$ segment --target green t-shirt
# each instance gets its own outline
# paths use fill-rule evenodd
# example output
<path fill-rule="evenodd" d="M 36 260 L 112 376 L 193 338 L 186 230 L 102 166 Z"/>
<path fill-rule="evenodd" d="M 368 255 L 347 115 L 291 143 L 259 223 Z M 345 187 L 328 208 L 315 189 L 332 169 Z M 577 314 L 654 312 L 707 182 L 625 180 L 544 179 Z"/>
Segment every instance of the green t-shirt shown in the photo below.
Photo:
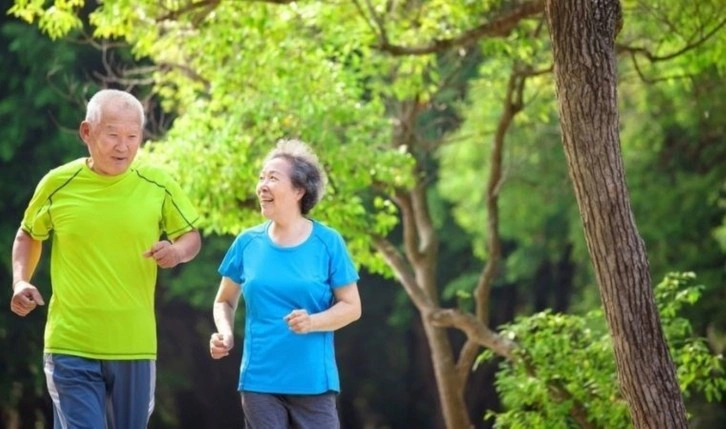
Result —
<path fill-rule="evenodd" d="M 90 170 L 84 157 L 53 169 L 40 181 L 25 213 L 21 228 L 38 241 L 52 237 L 51 266 L 52 297 L 50 301 L 45 332 L 45 353 L 67 354 L 96 359 L 155 359 L 157 350 L 154 299 L 157 269 L 154 259 L 142 256 L 164 233 L 172 240 L 193 229 L 198 217 L 190 202 L 173 179 L 161 169 L 151 166 L 132 165 L 125 173 L 117 176 L 101 176 Z"/>

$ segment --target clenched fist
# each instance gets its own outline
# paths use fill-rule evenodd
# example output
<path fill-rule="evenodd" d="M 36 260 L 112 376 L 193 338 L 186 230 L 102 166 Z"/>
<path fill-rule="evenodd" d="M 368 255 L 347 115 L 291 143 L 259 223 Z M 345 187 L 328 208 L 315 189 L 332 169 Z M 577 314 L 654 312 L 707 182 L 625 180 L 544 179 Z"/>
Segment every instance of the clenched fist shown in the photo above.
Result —
<path fill-rule="evenodd" d="M 148 251 L 143 253 L 143 257 L 150 257 L 154 259 L 159 267 L 164 268 L 171 268 L 177 265 L 181 262 L 181 258 L 176 247 L 173 244 L 166 240 L 156 242 Z"/>
<path fill-rule="evenodd" d="M 39 305 L 45 305 L 44 301 L 42 297 L 35 286 L 25 281 L 18 281 L 14 286 L 14 292 L 11 301 L 11 311 L 20 316 L 23 317 L 27 315 Z"/>

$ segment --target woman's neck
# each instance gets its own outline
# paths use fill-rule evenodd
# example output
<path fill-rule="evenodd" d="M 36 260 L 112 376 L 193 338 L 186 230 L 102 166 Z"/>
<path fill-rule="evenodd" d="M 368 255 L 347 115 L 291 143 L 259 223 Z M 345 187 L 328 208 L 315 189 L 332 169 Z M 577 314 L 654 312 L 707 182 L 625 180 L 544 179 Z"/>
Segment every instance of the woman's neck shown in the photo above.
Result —
<path fill-rule="evenodd" d="M 271 225 L 268 232 L 271 239 L 278 245 L 288 247 L 295 246 L 304 242 L 309 236 L 312 230 L 312 221 L 304 217 L 301 216 L 284 222 L 272 221 Z"/>

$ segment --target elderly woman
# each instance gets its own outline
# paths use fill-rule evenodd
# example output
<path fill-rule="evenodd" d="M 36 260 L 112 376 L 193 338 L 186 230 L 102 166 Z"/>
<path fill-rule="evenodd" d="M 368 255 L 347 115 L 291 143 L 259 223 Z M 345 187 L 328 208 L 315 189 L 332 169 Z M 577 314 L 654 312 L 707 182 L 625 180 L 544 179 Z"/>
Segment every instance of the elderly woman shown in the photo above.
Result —
<path fill-rule="evenodd" d="M 307 217 L 310 211 L 323 196 L 325 176 L 316 156 L 305 143 L 297 140 L 281 140 L 267 156 L 256 187 L 262 215 L 269 220 L 242 232 L 232 244 L 218 270 L 222 278 L 214 304 L 213 311 L 217 331 L 210 338 L 210 351 L 212 358 L 217 359 L 227 356 L 234 343 L 233 334 L 234 315 L 241 292 L 245 305 L 245 325 L 243 355 L 238 385 L 247 429 L 266 428 L 336 428 L 340 426 L 336 408 L 336 394 L 341 390 L 333 345 L 333 332 L 360 318 L 361 307 L 357 284 L 359 276 L 339 232 Z"/>

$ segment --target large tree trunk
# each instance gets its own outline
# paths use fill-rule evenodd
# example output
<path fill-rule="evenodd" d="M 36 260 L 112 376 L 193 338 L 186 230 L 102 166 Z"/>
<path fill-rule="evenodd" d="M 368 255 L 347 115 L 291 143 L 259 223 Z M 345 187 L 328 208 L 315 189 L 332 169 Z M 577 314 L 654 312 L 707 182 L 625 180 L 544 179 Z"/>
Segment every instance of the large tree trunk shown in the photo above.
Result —
<path fill-rule="evenodd" d="M 554 68 L 564 147 L 584 227 L 587 244 L 599 285 L 600 293 L 613 342 L 620 387 L 627 402 L 636 428 L 687 428 L 685 410 L 674 368 L 662 331 L 652 292 L 652 283 L 644 244 L 637 231 L 625 182 L 619 139 L 619 116 L 617 108 L 617 78 L 614 39 L 622 23 L 621 7 L 618 0 L 547 0 L 546 9 L 554 55 Z"/>

